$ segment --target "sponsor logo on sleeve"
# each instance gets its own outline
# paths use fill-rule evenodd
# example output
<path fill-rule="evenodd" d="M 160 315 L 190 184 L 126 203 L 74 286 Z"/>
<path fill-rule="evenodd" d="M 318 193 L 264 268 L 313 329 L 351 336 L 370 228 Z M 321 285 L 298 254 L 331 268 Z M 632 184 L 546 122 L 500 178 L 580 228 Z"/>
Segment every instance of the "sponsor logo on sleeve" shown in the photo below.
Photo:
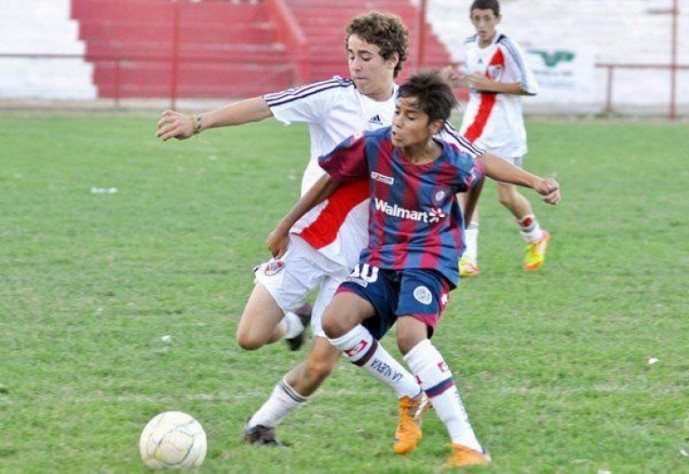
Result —
<path fill-rule="evenodd" d="M 371 178 L 375 180 L 383 183 L 388 185 L 392 185 L 394 182 L 394 178 L 387 176 L 381 174 L 374 171 L 372 172 L 371 173 Z"/>

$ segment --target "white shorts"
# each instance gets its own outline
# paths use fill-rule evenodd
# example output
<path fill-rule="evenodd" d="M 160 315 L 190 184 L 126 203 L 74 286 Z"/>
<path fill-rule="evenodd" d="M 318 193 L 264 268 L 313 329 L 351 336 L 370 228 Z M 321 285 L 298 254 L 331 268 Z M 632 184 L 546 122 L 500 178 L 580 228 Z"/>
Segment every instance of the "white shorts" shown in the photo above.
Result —
<path fill-rule="evenodd" d="M 255 283 L 260 283 L 266 288 L 282 311 L 293 311 L 299 308 L 312 290 L 319 288 L 314 304 L 311 319 L 311 323 L 314 335 L 325 337 L 322 327 L 322 316 L 325 309 L 332 299 L 340 283 L 349 275 L 350 271 L 346 267 L 327 258 L 308 244 L 298 236 L 292 234 L 286 253 L 280 260 L 272 259 L 256 267 L 255 272 Z"/>

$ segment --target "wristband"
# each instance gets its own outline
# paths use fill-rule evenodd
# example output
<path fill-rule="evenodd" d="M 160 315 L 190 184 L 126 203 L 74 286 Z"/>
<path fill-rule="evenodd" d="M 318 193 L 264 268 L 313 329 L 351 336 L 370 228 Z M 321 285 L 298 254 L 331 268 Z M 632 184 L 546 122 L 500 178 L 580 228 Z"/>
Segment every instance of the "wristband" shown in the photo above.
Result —
<path fill-rule="evenodd" d="M 193 115 L 189 115 L 189 118 L 192 126 L 193 134 L 198 134 L 200 133 L 202 128 L 201 115 L 199 114 L 191 114 Z"/>

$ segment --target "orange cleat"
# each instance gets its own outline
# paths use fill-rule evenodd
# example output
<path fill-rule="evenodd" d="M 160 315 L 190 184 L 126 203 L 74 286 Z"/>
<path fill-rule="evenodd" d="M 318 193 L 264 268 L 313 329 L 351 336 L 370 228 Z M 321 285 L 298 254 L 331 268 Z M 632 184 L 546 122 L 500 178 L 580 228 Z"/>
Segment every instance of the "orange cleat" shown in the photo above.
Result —
<path fill-rule="evenodd" d="M 417 446 L 422 437 L 421 425 L 423 416 L 430 408 L 432 405 L 423 391 L 420 395 L 413 399 L 407 396 L 400 398 L 399 405 L 399 422 L 395 433 L 394 448 L 395 453 L 400 454 L 406 454 L 414 450 Z"/>
<path fill-rule="evenodd" d="M 451 444 L 452 453 L 443 466 L 447 468 L 489 464 L 491 460 L 490 456 L 488 455 L 459 444 Z"/>

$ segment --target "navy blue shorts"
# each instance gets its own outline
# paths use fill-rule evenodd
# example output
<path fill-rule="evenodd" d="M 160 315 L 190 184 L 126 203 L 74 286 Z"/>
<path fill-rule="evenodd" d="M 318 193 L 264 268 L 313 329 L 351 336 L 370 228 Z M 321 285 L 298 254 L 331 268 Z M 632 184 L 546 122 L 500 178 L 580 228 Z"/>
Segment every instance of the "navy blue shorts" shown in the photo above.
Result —
<path fill-rule="evenodd" d="M 450 285 L 443 276 L 432 270 L 413 269 L 407 270 L 384 270 L 364 264 L 359 264 L 345 281 L 338 288 L 337 292 L 351 292 L 370 302 L 374 307 L 376 315 L 365 320 L 363 324 L 377 340 L 382 338 L 389 330 L 400 316 L 411 316 L 425 323 L 428 329 L 428 336 L 431 337 L 443 311 L 447 304 Z"/>

